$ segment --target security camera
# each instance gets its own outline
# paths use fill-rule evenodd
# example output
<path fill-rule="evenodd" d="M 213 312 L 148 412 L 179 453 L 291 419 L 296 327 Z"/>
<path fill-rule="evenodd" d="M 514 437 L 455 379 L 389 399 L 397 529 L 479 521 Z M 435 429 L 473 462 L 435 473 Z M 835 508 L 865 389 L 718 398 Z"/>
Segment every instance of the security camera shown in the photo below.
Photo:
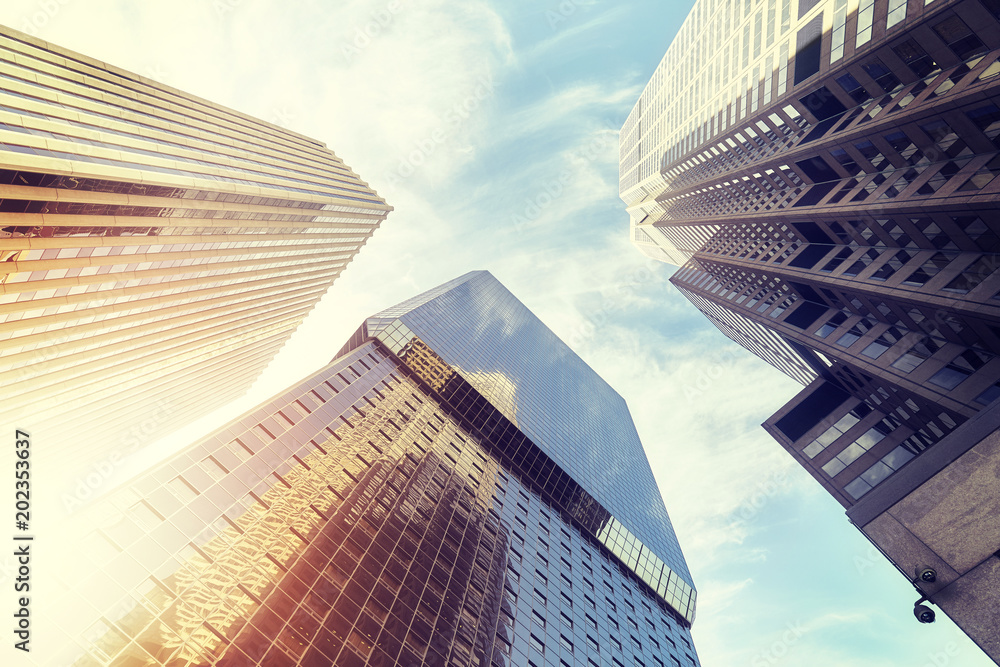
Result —
<path fill-rule="evenodd" d="M 920 623 L 928 624 L 935 622 L 935 612 L 928 606 L 922 604 L 918 604 L 914 606 L 913 614 Z"/>
<path fill-rule="evenodd" d="M 917 579 L 925 583 L 934 583 L 936 580 L 936 571 L 931 568 L 924 568 L 917 571 Z"/>

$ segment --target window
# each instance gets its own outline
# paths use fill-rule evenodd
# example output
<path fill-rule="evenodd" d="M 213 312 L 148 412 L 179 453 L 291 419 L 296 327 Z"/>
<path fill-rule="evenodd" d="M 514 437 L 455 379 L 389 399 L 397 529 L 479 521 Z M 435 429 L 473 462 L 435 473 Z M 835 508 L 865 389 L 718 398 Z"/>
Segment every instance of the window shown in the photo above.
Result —
<path fill-rule="evenodd" d="M 837 0 L 834 7 L 834 13 L 832 35 L 832 42 L 830 59 L 831 63 L 836 61 L 843 57 L 846 34 L 847 4 L 847 0 Z"/>
<path fill-rule="evenodd" d="M 897 360 L 891 364 L 892 367 L 905 373 L 910 373 L 920 365 L 925 360 L 933 355 L 940 347 L 932 338 L 927 338 L 917 343 L 912 347 Z"/>
<path fill-rule="evenodd" d="M 872 98 L 867 91 L 857 80 L 851 73 L 846 73 L 835 80 L 840 86 L 856 103 L 861 104 Z"/>
<path fill-rule="evenodd" d="M 861 320 L 852 327 L 847 332 L 837 339 L 836 344 L 845 347 L 849 347 L 862 337 L 870 328 L 870 323 L 864 320 Z"/>
<path fill-rule="evenodd" d="M 916 286 L 922 286 L 943 269 L 952 261 L 952 257 L 950 257 L 944 253 L 938 252 L 928 259 L 922 266 L 918 268 L 903 281 L 903 285 Z"/>
<path fill-rule="evenodd" d="M 936 63 L 927 53 L 924 49 L 911 39 L 908 39 L 891 48 L 901 60 L 920 78 L 928 76 L 939 69 Z M 905 15 L 905 3 L 902 9 Z"/>
<path fill-rule="evenodd" d="M 886 280 L 897 272 L 907 262 L 914 256 L 902 249 L 894 254 L 877 270 L 869 277 L 872 279 L 882 281 Z"/>
<path fill-rule="evenodd" d="M 544 654 L 544 642 L 532 633 L 529 636 L 529 643 L 534 649 L 543 654 Z"/>
<path fill-rule="evenodd" d="M 997 384 L 992 385 L 975 398 L 975 401 L 981 405 L 989 405 L 998 398 L 1000 398 L 1000 382 L 996 383 Z"/>
<path fill-rule="evenodd" d="M 847 315 L 841 312 L 837 312 L 822 326 L 815 333 L 815 335 L 821 338 L 826 338 L 848 319 Z"/>
<path fill-rule="evenodd" d="M 965 269 L 954 279 L 947 285 L 942 290 L 960 294 L 966 294 L 981 283 L 995 271 L 998 265 L 996 259 L 991 256 L 983 256 L 975 261 Z"/>
<path fill-rule="evenodd" d="M 186 503 L 195 499 L 199 492 L 185 479 L 181 475 L 172 479 L 166 486 L 182 501 Z"/>
<path fill-rule="evenodd" d="M 891 327 L 863 350 L 860 354 L 873 359 L 877 359 L 885 352 L 901 339 L 903 334 L 897 329 Z"/>
<path fill-rule="evenodd" d="M 887 29 L 891 29 L 905 19 L 906 15 L 906 0 L 889 0 L 887 20 Z"/>
<path fill-rule="evenodd" d="M 929 382 L 947 390 L 953 389 L 993 358 L 993 355 L 975 350 L 970 349 L 960 354 L 945 367 L 929 378 Z"/>
<path fill-rule="evenodd" d="M 826 464 L 822 468 L 830 477 L 834 477 L 883 439 L 886 436 L 874 428 L 872 428 L 855 441 L 849 445 L 834 458 Z"/>
<path fill-rule="evenodd" d="M 953 15 L 933 26 L 933 29 L 956 55 L 960 59 L 964 60 L 982 51 L 985 47 L 983 43 L 958 16 Z"/>
<path fill-rule="evenodd" d="M 794 81 L 796 85 L 818 72 L 820 67 L 821 42 L 823 18 L 820 14 L 798 31 L 796 38 L 796 48 Z"/>
<path fill-rule="evenodd" d="M 874 58 L 861 66 L 876 82 L 887 94 L 893 91 L 902 84 L 894 73 L 878 58 Z"/>

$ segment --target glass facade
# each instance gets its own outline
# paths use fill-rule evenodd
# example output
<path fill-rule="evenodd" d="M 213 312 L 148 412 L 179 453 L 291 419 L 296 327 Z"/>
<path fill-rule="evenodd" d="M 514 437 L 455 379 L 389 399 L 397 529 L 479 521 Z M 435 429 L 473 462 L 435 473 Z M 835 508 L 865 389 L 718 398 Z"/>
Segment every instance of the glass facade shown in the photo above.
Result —
<path fill-rule="evenodd" d="M 88 519 L 101 526 L 80 539 L 84 556 L 59 575 L 63 606 L 51 620 L 62 634 L 49 645 L 64 647 L 52 660 L 74 665 L 497 665 L 638 665 L 649 667 L 698 665 L 689 632 L 694 593 L 680 552 L 652 554 L 654 536 L 677 543 L 668 524 L 640 526 L 622 514 L 630 508 L 589 478 L 577 480 L 566 473 L 576 455 L 587 461 L 587 442 L 547 446 L 529 439 L 508 415 L 528 424 L 543 413 L 517 381 L 533 359 L 558 378 L 560 362 L 567 360 L 579 380 L 595 381 L 571 352 L 543 339 L 539 349 L 487 315 L 495 312 L 528 313 L 487 273 L 473 273 L 422 296 L 429 330 L 417 333 L 401 323 L 408 319 L 419 329 L 418 307 L 405 304 L 371 319 L 328 367 L 147 473 L 89 510 Z M 445 336 L 453 319 L 455 343 L 479 317 L 480 337 L 468 340 L 462 368 L 432 334 Z M 603 403 L 574 405 L 569 399 L 557 407 L 560 419 L 589 408 L 601 416 Z M 637 493 L 662 505 L 654 485 Z M 607 448 L 609 460 L 636 455 Z M 634 471 L 649 467 L 640 448 Z M 493 359 L 470 370 L 473 358 Z"/>
<path fill-rule="evenodd" d="M 317 141 L 0 26 L 0 374 L 6 391 L 0 422 L 36 426 L 37 436 L 60 445 L 59 467 L 78 471 L 94 460 L 131 453 L 137 441 L 130 429 L 152 423 L 157 437 L 224 404 L 246 390 L 391 209 L 331 151 Z"/>
<path fill-rule="evenodd" d="M 382 312 L 367 320 L 357 340 L 375 336 L 395 352 L 404 349 L 410 339 L 417 336 L 534 445 L 598 501 L 688 584 L 693 584 L 624 399 L 617 393 L 488 272 L 473 272 L 443 285 L 438 290 Z"/>

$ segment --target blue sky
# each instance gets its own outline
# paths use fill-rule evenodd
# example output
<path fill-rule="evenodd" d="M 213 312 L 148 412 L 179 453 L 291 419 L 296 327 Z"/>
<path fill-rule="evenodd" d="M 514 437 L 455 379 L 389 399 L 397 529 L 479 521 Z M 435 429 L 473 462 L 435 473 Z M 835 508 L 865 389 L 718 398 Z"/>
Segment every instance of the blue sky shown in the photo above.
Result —
<path fill-rule="evenodd" d="M 627 399 L 699 590 L 699 610 L 693 633 L 705 666 L 911 667 L 992 665 L 946 618 L 930 627 L 918 624 L 909 613 L 916 594 L 847 521 L 842 510 L 758 426 L 798 390 L 796 384 L 723 337 L 666 281 L 674 268 L 649 261 L 627 242 L 627 215 L 618 196 L 618 130 L 683 19 L 691 2 L 540 0 L 307 1 L 285 6 L 261 0 L 201 0 L 118 2 L 107 0 L 6 0 L 0 10 L 2 23 L 323 140 L 396 208 L 247 398 L 214 418 L 214 423 L 237 414 L 326 364 L 365 316 L 472 269 L 488 269 Z M 210 419 L 151 449 L 161 453 L 211 428 Z M 120 480 L 148 461 L 147 457 L 119 470 Z"/>

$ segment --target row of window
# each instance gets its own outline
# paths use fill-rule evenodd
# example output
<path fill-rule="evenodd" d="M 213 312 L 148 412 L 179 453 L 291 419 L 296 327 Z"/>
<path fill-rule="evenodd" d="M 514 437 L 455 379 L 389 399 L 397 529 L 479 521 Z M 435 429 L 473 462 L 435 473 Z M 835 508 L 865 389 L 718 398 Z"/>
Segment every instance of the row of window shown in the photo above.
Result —
<path fill-rule="evenodd" d="M 82 82 L 78 72 L 66 71 L 66 77 L 60 75 L 72 60 L 61 62 L 53 68 L 53 64 L 46 61 L 45 52 L 17 53 L 16 60 L 4 49 L 4 69 L 25 74 L 19 81 L 27 85 L 36 85 L 36 81 L 58 82 L 59 86 L 38 85 L 39 89 L 57 90 L 62 97 L 80 100 L 77 104 L 86 106 L 86 113 L 104 118 L 115 123 L 120 123 L 123 117 L 132 116 L 129 122 L 132 126 L 141 125 L 164 134 L 178 137 L 182 141 L 197 141 L 215 146 L 221 152 L 233 152 L 233 141 L 248 154 L 257 153 L 269 161 L 275 158 L 268 153 L 281 153 L 284 166 L 293 165 L 326 170 L 336 175 L 343 176 L 343 166 L 335 157 L 303 165 L 303 155 L 322 156 L 323 147 L 313 144 L 306 146 L 301 138 L 289 135 L 269 137 L 273 140 L 262 146 L 261 137 L 273 133 L 273 129 L 259 123 L 249 132 L 238 126 L 247 123 L 243 119 L 211 109 L 212 117 L 190 108 L 191 98 L 182 98 L 182 105 L 187 107 L 187 114 L 180 114 L 174 109 L 166 109 L 173 94 L 158 91 L 153 95 L 143 94 L 144 87 L 120 92 L 120 88 L 107 85 L 104 79 L 92 76 L 94 72 L 87 67 Z M 96 112 L 95 107 L 108 109 L 109 113 Z M 159 115 L 147 112 L 141 109 L 155 110 Z M 218 131 L 224 126 L 231 134 Z M 4 38 L 5 47 L 13 43 Z M 120 102 L 113 105 L 111 98 Z M 109 130 L 102 125 L 100 131 Z"/>

